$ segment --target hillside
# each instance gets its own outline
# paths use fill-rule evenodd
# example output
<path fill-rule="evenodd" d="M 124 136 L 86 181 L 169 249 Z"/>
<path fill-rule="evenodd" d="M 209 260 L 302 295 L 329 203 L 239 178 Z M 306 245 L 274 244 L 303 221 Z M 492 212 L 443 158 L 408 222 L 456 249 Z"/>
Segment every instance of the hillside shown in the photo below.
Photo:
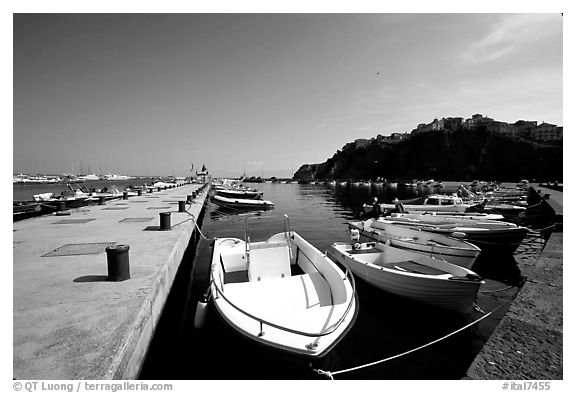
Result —
<path fill-rule="evenodd" d="M 481 179 L 503 181 L 517 181 L 521 178 L 534 179 L 538 181 L 562 180 L 562 158 L 563 150 L 561 144 L 544 144 L 518 138 L 514 138 L 480 129 L 476 130 L 439 131 L 417 134 L 395 144 L 378 144 L 374 139 L 367 146 L 357 147 L 352 143 L 339 150 L 324 163 L 303 165 L 294 175 L 294 179 L 375 179 L 379 177 L 387 179 L 411 179 L 466 180 Z"/>

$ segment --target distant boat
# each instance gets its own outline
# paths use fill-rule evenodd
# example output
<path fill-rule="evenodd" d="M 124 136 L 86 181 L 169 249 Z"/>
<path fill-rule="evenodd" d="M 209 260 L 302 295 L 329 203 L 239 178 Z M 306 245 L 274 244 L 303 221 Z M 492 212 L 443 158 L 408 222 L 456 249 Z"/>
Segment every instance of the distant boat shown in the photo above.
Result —
<path fill-rule="evenodd" d="M 134 177 L 124 175 L 112 174 L 108 174 L 104 176 L 104 178 L 105 180 L 114 181 L 129 180 L 133 178 Z"/>
<path fill-rule="evenodd" d="M 91 174 L 87 175 L 78 176 L 77 179 L 77 180 L 84 181 L 93 181 L 100 180 L 101 178 L 101 177 L 95 174 Z"/>
<path fill-rule="evenodd" d="M 32 195 L 35 202 L 39 202 L 47 206 L 57 207 L 60 202 L 65 202 L 67 208 L 75 208 L 87 205 L 89 202 L 99 199 L 79 189 L 74 190 L 70 185 L 68 185 L 69 191 L 63 191 L 59 196 L 51 192 Z"/>
<path fill-rule="evenodd" d="M 322 358 L 343 338 L 355 322 L 358 309 L 352 273 L 346 274 L 331 260 L 296 233 L 288 228 L 284 232 L 278 233 L 261 242 L 251 242 L 247 235 L 244 240 L 233 238 L 215 238 L 211 265 L 210 292 L 214 306 L 224 321 L 239 333 L 253 341 L 289 354 L 311 358 Z"/>
<path fill-rule="evenodd" d="M 479 289 L 484 282 L 477 274 L 470 270 L 456 265 L 407 250 L 401 249 L 382 243 L 372 242 L 355 245 L 343 243 L 333 243 L 327 254 L 349 268 L 357 276 L 369 284 L 390 293 L 451 311 L 466 315 L 472 311 L 473 305 Z"/>

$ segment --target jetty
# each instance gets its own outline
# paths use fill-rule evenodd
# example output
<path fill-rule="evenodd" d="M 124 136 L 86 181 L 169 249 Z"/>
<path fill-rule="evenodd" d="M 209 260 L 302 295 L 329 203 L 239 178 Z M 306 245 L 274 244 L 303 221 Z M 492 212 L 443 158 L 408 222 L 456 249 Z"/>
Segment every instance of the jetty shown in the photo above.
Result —
<path fill-rule="evenodd" d="M 554 210 L 556 219 L 554 228 L 539 258 L 517 260 L 519 269 L 526 280 L 507 312 L 469 368 L 464 379 L 483 380 L 554 380 L 563 379 L 563 236 L 562 227 L 563 213 L 562 192 L 534 186 L 530 193 L 541 195 L 542 201 L 546 208 Z"/>
<path fill-rule="evenodd" d="M 70 379 L 136 379 L 138 375 L 183 256 L 190 243 L 195 241 L 209 188 L 207 184 L 186 184 L 149 190 L 141 195 L 13 223 L 13 375 L 14 379 L 45 380 Z"/>

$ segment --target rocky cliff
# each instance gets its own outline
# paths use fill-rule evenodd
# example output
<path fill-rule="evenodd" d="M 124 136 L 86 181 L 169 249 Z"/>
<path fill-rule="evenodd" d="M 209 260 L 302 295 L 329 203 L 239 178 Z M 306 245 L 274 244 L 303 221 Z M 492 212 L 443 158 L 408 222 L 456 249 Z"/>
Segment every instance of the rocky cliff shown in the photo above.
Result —
<path fill-rule="evenodd" d="M 348 144 L 323 163 L 303 165 L 294 175 L 294 179 L 369 179 L 384 178 L 389 180 L 404 179 L 471 180 L 475 179 L 507 181 L 517 181 L 521 178 L 540 181 L 562 180 L 562 161 L 563 149 L 561 143 L 547 144 L 503 135 L 481 129 L 477 130 L 438 131 L 419 134 L 397 143 L 381 144 L 374 139 L 366 146 L 358 147 L 353 143 Z"/>

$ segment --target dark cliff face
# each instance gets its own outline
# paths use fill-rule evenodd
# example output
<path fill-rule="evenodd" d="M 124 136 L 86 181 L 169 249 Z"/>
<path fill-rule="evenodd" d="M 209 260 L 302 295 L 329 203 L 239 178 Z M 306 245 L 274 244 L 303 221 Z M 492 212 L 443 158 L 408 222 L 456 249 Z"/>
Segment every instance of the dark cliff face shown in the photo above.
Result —
<path fill-rule="evenodd" d="M 561 144 L 550 145 L 501 135 L 483 130 L 459 130 L 457 131 L 439 131 L 419 134 L 397 144 L 381 145 L 374 143 L 358 148 L 350 144 L 322 164 L 304 164 L 295 174 L 295 179 L 375 179 L 379 177 L 389 179 L 424 179 L 467 180 L 480 179 L 506 181 L 517 181 L 521 178 L 534 179 L 538 181 L 562 180 L 562 159 L 563 149 Z"/>
<path fill-rule="evenodd" d="M 293 178 L 297 180 L 309 180 L 316 179 L 316 172 L 319 165 L 320 164 L 304 164 L 294 173 L 294 177 Z"/>

